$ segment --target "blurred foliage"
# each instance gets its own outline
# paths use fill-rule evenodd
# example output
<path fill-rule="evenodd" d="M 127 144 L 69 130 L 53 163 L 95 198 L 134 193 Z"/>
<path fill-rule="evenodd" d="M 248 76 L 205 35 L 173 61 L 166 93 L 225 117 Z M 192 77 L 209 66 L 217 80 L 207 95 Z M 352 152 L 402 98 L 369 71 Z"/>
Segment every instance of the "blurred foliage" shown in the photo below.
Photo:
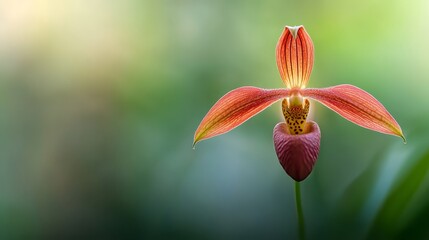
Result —
<path fill-rule="evenodd" d="M 429 1 L 412 1 L 293 1 L 163 0 L 159 1 L 5 0 L 0 2 L 0 174 L 0 239 L 128 239 L 263 239 L 294 239 L 297 231 L 292 180 L 283 172 L 273 150 L 272 129 L 282 118 L 278 103 L 230 133 L 200 143 L 194 151 L 191 146 L 193 134 L 199 122 L 214 102 L 230 89 L 246 85 L 271 88 L 282 87 L 274 56 L 275 45 L 284 25 L 304 25 L 314 41 L 316 51 L 315 64 L 309 87 L 321 87 L 349 83 L 363 88 L 378 98 L 402 126 L 408 142 L 405 146 L 400 139 L 366 130 L 352 124 L 317 103 L 312 103 L 311 118 L 318 122 L 322 132 L 321 152 L 313 173 L 301 186 L 309 239 L 429 239 L 426 217 L 429 213 L 429 158 L 428 105 L 429 21 Z"/>

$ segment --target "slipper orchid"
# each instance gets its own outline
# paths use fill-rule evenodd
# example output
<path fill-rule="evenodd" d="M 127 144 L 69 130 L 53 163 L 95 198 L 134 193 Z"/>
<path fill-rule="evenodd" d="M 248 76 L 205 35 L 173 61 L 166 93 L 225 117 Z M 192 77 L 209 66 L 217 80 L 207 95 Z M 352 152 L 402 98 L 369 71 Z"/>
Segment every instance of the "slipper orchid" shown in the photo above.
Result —
<path fill-rule="evenodd" d="M 279 71 L 286 88 L 280 89 L 265 89 L 249 86 L 241 87 L 229 92 L 216 102 L 203 119 L 196 131 L 194 137 L 194 145 L 198 142 L 230 131 L 282 98 L 282 108 L 285 121 L 277 124 L 274 129 L 273 134 L 274 146 L 280 163 L 289 176 L 298 182 L 304 180 L 311 172 L 319 153 L 320 141 L 321 134 L 317 123 L 307 120 L 310 104 L 308 98 L 318 101 L 351 122 L 368 129 L 382 133 L 399 136 L 405 139 L 400 126 L 380 102 L 367 92 L 355 86 L 346 84 L 325 88 L 306 88 L 312 70 L 314 58 L 314 49 L 312 41 L 303 26 L 291 27 L 287 26 L 281 35 L 276 48 L 276 58 Z"/>

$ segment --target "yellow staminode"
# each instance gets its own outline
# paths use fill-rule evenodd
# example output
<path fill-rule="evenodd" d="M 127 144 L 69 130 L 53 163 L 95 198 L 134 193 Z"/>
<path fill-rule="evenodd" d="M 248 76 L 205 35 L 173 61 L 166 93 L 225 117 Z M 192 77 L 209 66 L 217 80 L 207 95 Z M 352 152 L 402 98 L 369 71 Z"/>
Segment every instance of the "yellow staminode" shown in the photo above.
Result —
<path fill-rule="evenodd" d="M 309 100 L 305 98 L 304 105 L 302 103 L 302 98 L 295 97 L 291 97 L 289 100 L 285 99 L 282 102 L 282 109 L 285 120 L 287 124 L 288 128 L 290 134 L 295 135 L 306 133 L 306 120 L 308 115 L 310 104 Z"/>

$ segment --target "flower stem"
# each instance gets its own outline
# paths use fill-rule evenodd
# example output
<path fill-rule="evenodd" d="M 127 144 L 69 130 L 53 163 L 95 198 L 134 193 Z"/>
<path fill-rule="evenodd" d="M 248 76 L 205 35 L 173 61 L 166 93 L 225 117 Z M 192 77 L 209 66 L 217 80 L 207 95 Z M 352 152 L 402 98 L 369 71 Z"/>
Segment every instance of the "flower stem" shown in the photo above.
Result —
<path fill-rule="evenodd" d="M 305 226 L 304 217 L 302 209 L 301 198 L 300 183 L 296 181 L 295 182 L 295 196 L 297 212 L 298 220 L 299 239 L 301 240 L 305 240 Z"/>

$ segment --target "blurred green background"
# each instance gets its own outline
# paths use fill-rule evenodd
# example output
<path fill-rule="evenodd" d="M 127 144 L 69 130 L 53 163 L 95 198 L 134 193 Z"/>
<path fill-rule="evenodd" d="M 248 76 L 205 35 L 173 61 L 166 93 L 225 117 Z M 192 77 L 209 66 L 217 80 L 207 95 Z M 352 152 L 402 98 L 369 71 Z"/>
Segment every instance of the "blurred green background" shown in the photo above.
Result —
<path fill-rule="evenodd" d="M 191 149 L 194 131 L 209 108 L 227 91 L 246 85 L 271 88 L 283 87 L 275 63 L 275 45 L 285 25 L 304 25 L 315 45 L 315 63 L 309 87 L 324 87 L 347 83 L 363 88 L 379 99 L 399 122 L 408 140 L 405 146 L 399 138 L 369 131 L 350 123 L 316 102 L 312 102 L 311 118 L 318 122 L 322 132 L 320 156 L 312 174 L 301 185 L 307 234 L 310 239 L 429 238 L 429 130 L 429 94 L 429 0 L 342 1 L 338 0 L 305 1 L 149 0 L 102 1 L 98 0 L 2 0 L 0 8 L 0 239 L 267 239 L 292 239 L 298 237 L 292 180 L 284 172 L 277 160 L 272 143 L 272 129 L 282 118 L 279 102 L 228 134 L 199 143 L 196 150 Z"/>

